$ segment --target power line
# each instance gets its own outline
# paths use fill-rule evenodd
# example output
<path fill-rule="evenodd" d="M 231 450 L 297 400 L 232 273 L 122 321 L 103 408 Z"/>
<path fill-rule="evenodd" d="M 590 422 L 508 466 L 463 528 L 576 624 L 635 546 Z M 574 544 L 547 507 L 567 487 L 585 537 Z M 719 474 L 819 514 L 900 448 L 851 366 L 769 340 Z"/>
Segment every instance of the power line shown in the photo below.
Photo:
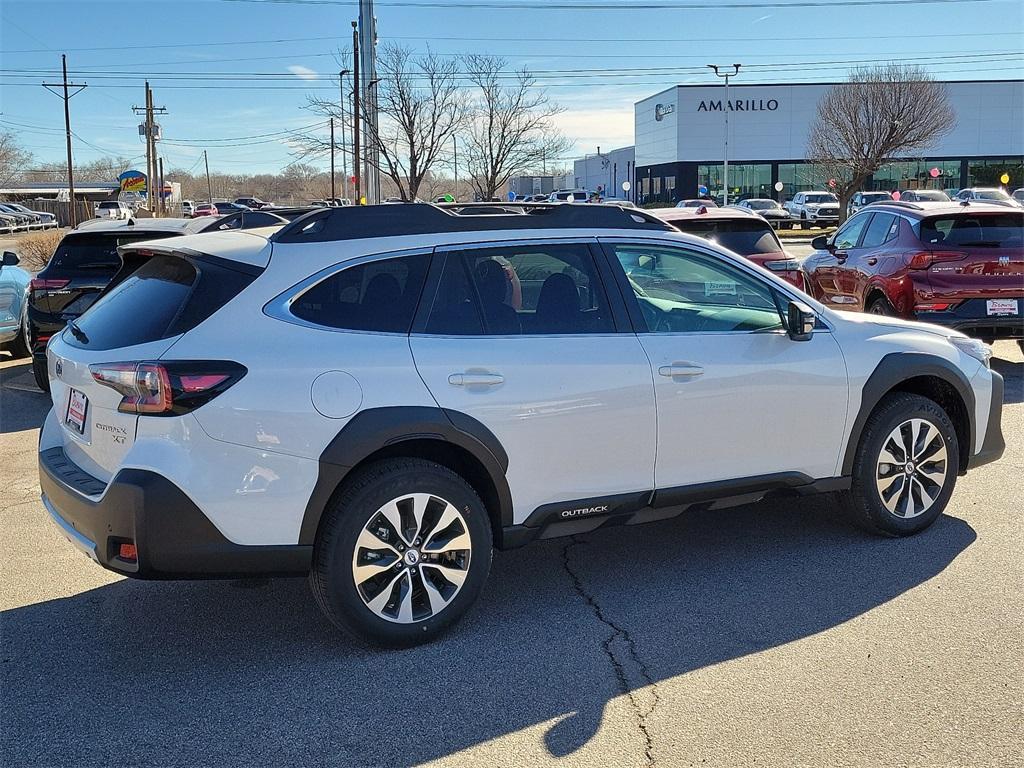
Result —
<path fill-rule="evenodd" d="M 496 2 L 481 2 L 477 0 L 420 0 L 380 0 L 375 4 L 380 7 L 431 9 L 449 8 L 462 10 L 473 9 L 500 10 L 609 10 L 624 11 L 647 10 L 689 10 L 818 8 L 823 7 L 835 7 L 835 0 L 795 0 L 791 2 L 767 1 L 711 2 L 701 3 L 666 0 L 655 2 L 648 0 L 637 2 L 619 2 L 612 0 L 608 3 L 582 2 L 575 3 L 553 2 L 533 2 L 527 0 L 511 3 L 500 0 Z M 843 7 L 851 7 L 884 5 L 889 8 L 922 5 L 952 5 L 1003 2 L 1007 0 L 843 0 Z M 225 2 L 273 5 L 277 4 L 319 6 L 340 6 L 351 7 L 352 3 L 348 0 L 218 0 Z"/>

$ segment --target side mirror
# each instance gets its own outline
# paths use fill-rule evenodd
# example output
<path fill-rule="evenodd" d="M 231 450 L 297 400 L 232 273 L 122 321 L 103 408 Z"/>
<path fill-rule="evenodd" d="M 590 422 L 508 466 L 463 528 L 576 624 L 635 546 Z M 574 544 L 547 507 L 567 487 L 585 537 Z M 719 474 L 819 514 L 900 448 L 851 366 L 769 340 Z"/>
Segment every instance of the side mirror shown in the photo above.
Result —
<path fill-rule="evenodd" d="M 795 341 L 807 341 L 811 339 L 817 318 L 815 313 L 809 306 L 797 301 L 791 301 L 788 306 L 788 336 Z"/>
<path fill-rule="evenodd" d="M 824 235 L 820 235 L 811 240 L 811 247 L 815 250 L 828 250 L 828 237 Z"/>
<path fill-rule="evenodd" d="M 19 258 L 14 252 L 8 251 L 4 251 L 2 259 L 2 266 L 17 266 L 20 262 Z"/>

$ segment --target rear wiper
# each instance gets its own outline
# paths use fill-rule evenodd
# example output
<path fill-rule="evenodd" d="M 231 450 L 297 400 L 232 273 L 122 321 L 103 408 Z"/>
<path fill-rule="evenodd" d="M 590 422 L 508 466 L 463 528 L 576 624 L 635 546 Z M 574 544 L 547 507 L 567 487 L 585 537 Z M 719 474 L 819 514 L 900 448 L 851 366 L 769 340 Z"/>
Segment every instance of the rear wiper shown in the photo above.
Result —
<path fill-rule="evenodd" d="M 997 241 L 971 241 L 967 242 L 963 242 L 957 243 L 958 246 L 971 247 L 1001 247 L 1003 244 Z"/>
<path fill-rule="evenodd" d="M 72 320 L 68 325 L 69 328 L 74 336 L 81 342 L 85 344 L 89 343 L 88 335 L 77 326 L 76 321 Z"/>

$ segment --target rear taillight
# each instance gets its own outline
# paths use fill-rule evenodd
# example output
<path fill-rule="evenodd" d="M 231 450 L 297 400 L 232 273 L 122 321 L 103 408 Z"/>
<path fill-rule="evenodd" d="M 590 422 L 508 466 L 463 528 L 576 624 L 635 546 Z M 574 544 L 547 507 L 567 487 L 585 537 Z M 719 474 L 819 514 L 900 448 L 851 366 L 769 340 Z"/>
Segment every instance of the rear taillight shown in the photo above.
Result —
<path fill-rule="evenodd" d="M 931 312 L 946 311 L 953 305 L 948 302 L 931 302 L 929 303 L 919 303 L 914 306 L 915 311 Z"/>
<path fill-rule="evenodd" d="M 798 271 L 800 267 L 799 261 L 795 259 L 784 259 L 780 260 L 775 260 L 765 261 L 762 265 L 766 268 L 773 271 Z"/>
<path fill-rule="evenodd" d="M 97 382 L 113 389 L 123 396 L 118 408 L 119 412 L 156 416 L 174 416 L 187 413 L 205 404 L 237 382 L 246 374 L 247 369 L 240 364 L 224 361 L 139 361 L 92 364 L 89 371 Z"/>
<path fill-rule="evenodd" d="M 907 262 L 908 269 L 927 269 L 932 265 L 939 262 L 960 260 L 967 257 L 968 253 L 953 251 L 926 251 L 916 252 L 908 255 Z"/>
<path fill-rule="evenodd" d="M 68 286 L 70 279 L 47 279 L 33 278 L 30 282 L 30 292 L 41 291 L 58 290 Z"/>

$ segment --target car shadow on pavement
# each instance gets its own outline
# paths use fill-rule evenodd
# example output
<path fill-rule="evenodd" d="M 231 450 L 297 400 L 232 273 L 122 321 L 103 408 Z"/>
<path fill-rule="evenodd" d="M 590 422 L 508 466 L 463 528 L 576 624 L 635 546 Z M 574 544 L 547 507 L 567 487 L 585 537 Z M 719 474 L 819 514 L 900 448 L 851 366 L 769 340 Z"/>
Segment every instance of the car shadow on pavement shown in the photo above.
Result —
<path fill-rule="evenodd" d="M 408 765 L 438 758 L 541 723 L 545 746 L 552 755 L 571 755 L 599 732 L 608 701 L 622 695 L 637 719 L 637 750 L 643 750 L 643 721 L 658 705 L 658 682 L 827 631 L 923 584 L 947 567 L 977 536 L 965 521 L 945 515 L 923 534 L 905 539 L 875 538 L 848 527 L 826 497 L 778 499 L 725 511 L 703 511 L 645 526 L 609 529 L 572 539 L 544 542 L 496 556 L 489 583 L 478 608 L 449 635 L 428 646 L 398 651 L 365 649 L 348 641 L 320 616 L 302 579 L 162 583 L 124 580 L 66 597 L 2 612 L 2 763 L 7 764 L 315 765 L 374 766 Z M 63 570 L 97 567 L 84 559 L 63 561 Z"/>
<path fill-rule="evenodd" d="M 17 432 L 40 427 L 51 404 L 50 398 L 35 386 L 30 362 L 6 366 L 0 369 L 0 434 L 4 433 Z M 6 357 L 0 357 L 0 363 L 10 359 Z"/>

